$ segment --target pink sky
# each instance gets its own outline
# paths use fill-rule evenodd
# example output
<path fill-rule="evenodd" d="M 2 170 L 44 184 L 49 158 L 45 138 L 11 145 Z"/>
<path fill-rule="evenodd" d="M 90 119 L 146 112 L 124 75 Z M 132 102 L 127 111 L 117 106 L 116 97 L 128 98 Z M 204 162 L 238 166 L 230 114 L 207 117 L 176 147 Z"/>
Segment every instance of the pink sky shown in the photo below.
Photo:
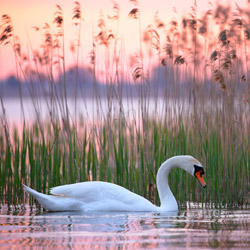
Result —
<path fill-rule="evenodd" d="M 69 64 L 73 62 L 73 57 L 69 51 L 70 42 L 74 36 L 72 21 L 72 14 L 74 6 L 74 1 L 64 0 L 0 0 L 0 15 L 7 14 L 12 18 L 15 34 L 20 38 L 23 51 L 27 53 L 27 47 L 30 47 L 28 36 L 33 49 L 39 47 L 41 43 L 41 35 L 32 28 L 32 26 L 42 27 L 47 22 L 51 24 L 53 20 L 53 14 L 56 9 L 55 5 L 58 4 L 62 7 L 64 15 L 66 50 L 68 51 L 66 55 L 66 60 Z M 180 17 L 184 14 L 189 12 L 194 0 L 139 0 L 141 13 L 142 25 L 142 29 L 146 28 L 148 24 L 152 23 L 156 10 L 161 19 L 167 24 L 172 17 Z M 84 21 L 82 29 L 82 61 L 85 61 L 92 47 L 92 31 L 97 32 L 97 22 L 101 9 L 104 15 L 111 14 L 113 5 L 111 0 L 87 0 L 83 1 L 79 1 L 81 4 Z M 129 0 L 116 0 L 120 8 L 120 19 L 119 36 L 122 39 L 125 51 L 131 53 L 137 51 L 139 47 L 138 34 L 138 25 L 133 21 L 128 19 L 128 14 L 133 7 Z M 0 46 L 0 80 L 15 72 L 15 61 L 13 52 L 9 46 Z M 198 14 L 207 11 L 210 5 L 209 1 L 197 0 L 198 10 Z M 248 0 L 236 0 L 240 6 L 244 7 Z M 219 2 L 228 3 L 234 8 L 234 1 L 226 0 Z M 172 10 L 176 6 L 177 14 Z M 215 5 L 216 1 L 211 0 L 212 4 Z"/>

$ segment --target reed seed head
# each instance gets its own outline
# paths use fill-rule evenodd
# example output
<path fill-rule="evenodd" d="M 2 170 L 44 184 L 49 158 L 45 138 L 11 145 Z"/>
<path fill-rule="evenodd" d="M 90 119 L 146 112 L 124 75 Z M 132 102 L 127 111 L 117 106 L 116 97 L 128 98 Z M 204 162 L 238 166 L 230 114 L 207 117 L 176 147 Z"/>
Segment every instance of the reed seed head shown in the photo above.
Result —
<path fill-rule="evenodd" d="M 226 90 L 226 86 L 224 77 L 223 72 L 217 69 L 215 70 L 214 70 L 213 74 L 213 78 L 215 82 L 219 83 L 222 90 L 224 91 Z"/>
<path fill-rule="evenodd" d="M 5 45 L 9 43 L 9 38 L 13 36 L 13 30 L 12 21 L 10 17 L 8 15 L 4 14 L 3 16 L 2 14 L 2 25 L 0 25 L 0 44 L 4 44 Z"/>
<path fill-rule="evenodd" d="M 57 9 L 55 13 L 54 14 L 54 19 L 53 24 L 54 22 L 57 26 L 57 27 L 61 28 L 63 24 L 63 15 L 62 8 L 58 5 L 56 5 Z"/>
<path fill-rule="evenodd" d="M 79 2 L 75 1 L 75 8 L 73 10 L 73 15 L 72 19 L 81 19 L 81 6 Z"/>
<path fill-rule="evenodd" d="M 171 44 L 169 42 L 166 46 L 165 51 L 166 49 L 166 53 L 169 58 L 173 58 L 173 49 Z"/>
<path fill-rule="evenodd" d="M 185 61 L 183 57 L 182 56 L 178 56 L 175 58 L 174 65 L 179 65 L 184 64 Z"/>
<path fill-rule="evenodd" d="M 161 21 L 158 16 L 158 10 L 155 14 L 154 19 L 155 24 L 157 28 L 164 28 L 165 26 L 164 22 Z"/>
<path fill-rule="evenodd" d="M 135 8 L 131 10 L 128 15 L 130 17 L 128 18 L 134 19 L 138 19 L 139 17 L 139 9 L 137 8 Z"/>
<path fill-rule="evenodd" d="M 224 30 L 220 32 L 219 36 L 219 40 L 222 44 L 222 47 L 228 44 L 229 43 L 227 34 L 227 30 Z"/>
<path fill-rule="evenodd" d="M 217 59 L 218 54 L 217 50 L 214 50 L 210 56 L 210 60 L 212 61 L 216 61 Z"/>

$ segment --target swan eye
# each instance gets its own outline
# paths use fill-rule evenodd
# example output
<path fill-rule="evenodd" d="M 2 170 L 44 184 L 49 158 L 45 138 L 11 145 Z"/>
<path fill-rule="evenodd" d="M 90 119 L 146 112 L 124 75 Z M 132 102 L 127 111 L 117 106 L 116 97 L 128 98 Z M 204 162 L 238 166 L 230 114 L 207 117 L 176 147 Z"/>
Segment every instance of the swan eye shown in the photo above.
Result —
<path fill-rule="evenodd" d="M 200 175 L 201 177 L 205 174 L 204 169 L 202 166 L 194 165 L 194 174 L 197 174 L 195 173 L 200 172 Z"/>

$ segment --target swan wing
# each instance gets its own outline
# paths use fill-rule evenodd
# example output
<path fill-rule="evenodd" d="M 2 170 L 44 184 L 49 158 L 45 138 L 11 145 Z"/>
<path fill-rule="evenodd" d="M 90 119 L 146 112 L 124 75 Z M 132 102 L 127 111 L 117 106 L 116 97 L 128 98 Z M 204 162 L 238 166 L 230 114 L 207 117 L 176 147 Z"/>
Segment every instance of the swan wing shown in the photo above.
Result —
<path fill-rule="evenodd" d="M 156 207 L 149 201 L 143 197 L 132 192 L 121 186 L 112 183 L 97 181 L 93 181 L 89 182 L 85 182 L 66 185 L 55 187 L 50 190 L 50 192 L 52 195 L 68 197 L 77 199 L 83 202 L 92 209 L 94 207 L 98 209 L 109 210 L 124 210 L 122 209 L 129 210 L 129 206 L 132 210 L 136 210 L 140 211 L 147 210 L 151 210 Z"/>

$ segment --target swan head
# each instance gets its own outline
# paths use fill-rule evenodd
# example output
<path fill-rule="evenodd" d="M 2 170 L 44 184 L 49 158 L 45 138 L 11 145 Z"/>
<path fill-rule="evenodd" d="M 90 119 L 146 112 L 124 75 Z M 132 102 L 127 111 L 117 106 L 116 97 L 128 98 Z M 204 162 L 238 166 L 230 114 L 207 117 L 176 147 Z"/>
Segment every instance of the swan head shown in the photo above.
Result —
<path fill-rule="evenodd" d="M 176 158 L 178 166 L 183 169 L 187 171 L 190 175 L 194 176 L 201 184 L 204 189 L 206 186 L 205 180 L 204 180 L 203 176 L 205 173 L 204 168 L 200 162 L 192 156 L 186 155 L 184 156 L 177 156 L 172 158 Z"/>
<path fill-rule="evenodd" d="M 204 189 L 206 187 L 206 183 L 203 177 L 203 176 L 205 173 L 204 168 L 200 162 L 198 160 L 191 156 L 186 156 L 188 157 L 188 161 L 186 163 L 188 167 L 186 168 L 187 172 L 188 172 L 196 178 L 201 184 Z"/>

